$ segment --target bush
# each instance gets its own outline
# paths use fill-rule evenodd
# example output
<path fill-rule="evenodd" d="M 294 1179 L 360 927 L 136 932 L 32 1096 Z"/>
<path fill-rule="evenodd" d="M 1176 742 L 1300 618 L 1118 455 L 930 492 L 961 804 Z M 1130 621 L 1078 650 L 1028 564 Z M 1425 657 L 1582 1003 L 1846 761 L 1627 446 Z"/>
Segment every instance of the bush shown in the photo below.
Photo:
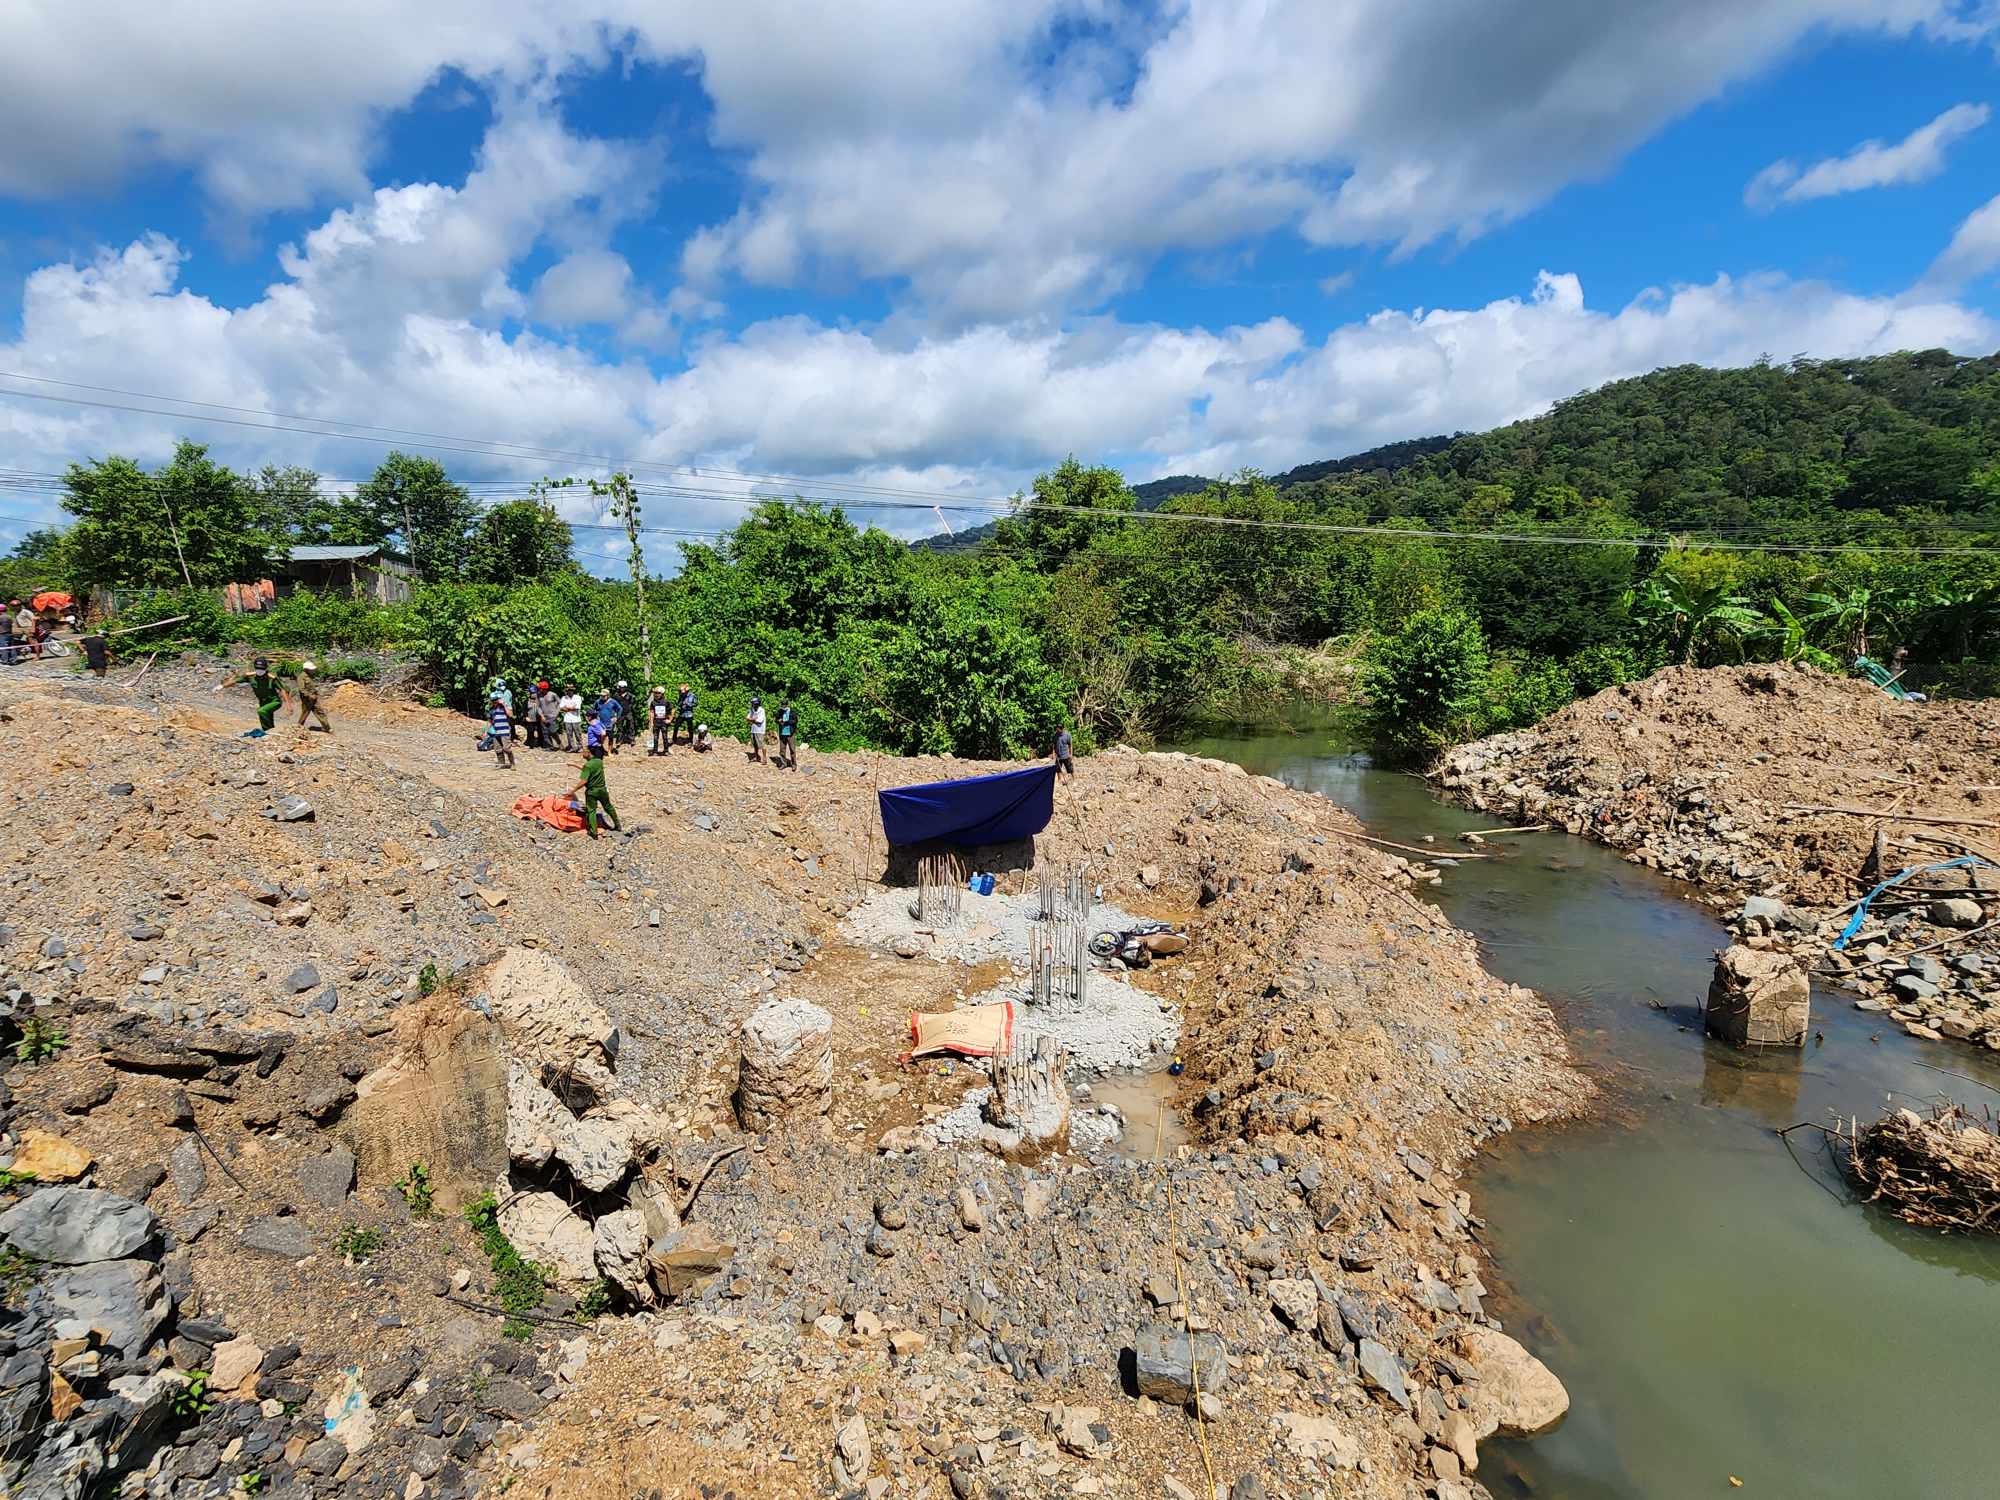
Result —
<path fill-rule="evenodd" d="M 310 650 L 337 647 L 352 649 L 377 649 L 390 643 L 402 622 L 400 612 L 384 608 L 371 600 L 300 590 L 284 597 L 262 612 L 240 616 L 239 637 L 258 645 Z"/>
<path fill-rule="evenodd" d="M 326 680 L 332 681 L 345 679 L 363 683 L 373 682 L 379 676 L 380 666 L 375 659 L 367 657 L 347 657 L 329 661 L 322 675 Z"/>
<path fill-rule="evenodd" d="M 122 632 L 108 637 L 111 654 L 121 660 L 156 654 L 171 658 L 190 650 L 213 650 L 225 646 L 234 636 L 234 624 L 215 591 L 202 589 L 152 591 L 123 602 L 107 627 Z M 155 629 L 132 629 L 168 620 L 178 622 Z"/>
<path fill-rule="evenodd" d="M 1605 643 L 1583 648 L 1571 656 L 1565 664 L 1577 697 L 1588 697 L 1609 687 L 1636 680 L 1649 674 L 1649 669 L 1632 648 L 1621 644 Z"/>
<path fill-rule="evenodd" d="M 1363 680 L 1368 697 L 1367 722 L 1374 738 L 1385 747 L 1404 754 L 1425 754 L 1454 742 L 1480 727 L 1489 672 L 1488 650 L 1476 617 L 1455 607 L 1416 610 L 1397 631 L 1375 637 L 1364 663 Z"/>
<path fill-rule="evenodd" d="M 1488 691 L 1489 707 L 1485 730 L 1527 727 L 1536 724 L 1577 697 L 1574 681 L 1563 665 L 1547 658 L 1530 658 L 1524 661 L 1507 663 L 1491 672 Z"/>

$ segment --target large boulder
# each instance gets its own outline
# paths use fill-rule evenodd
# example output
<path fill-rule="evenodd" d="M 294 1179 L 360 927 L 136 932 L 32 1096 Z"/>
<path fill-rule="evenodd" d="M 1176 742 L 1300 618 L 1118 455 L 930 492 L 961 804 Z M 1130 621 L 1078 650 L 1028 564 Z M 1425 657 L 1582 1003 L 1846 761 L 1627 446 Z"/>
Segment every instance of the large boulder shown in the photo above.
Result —
<path fill-rule="evenodd" d="M 627 1208 L 605 1215 L 597 1220 L 593 1232 L 593 1255 L 598 1272 L 630 1300 L 643 1307 L 657 1306 L 659 1299 L 650 1279 L 647 1255 L 649 1244 L 645 1214 L 635 1208 Z"/>
<path fill-rule="evenodd" d="M 483 985 L 513 1055 L 525 1060 L 535 1075 L 559 1088 L 571 1102 L 594 1103 L 610 1097 L 615 1090 L 611 1074 L 619 1049 L 619 1034 L 607 1014 L 591 1000 L 582 985 L 553 956 L 536 949 L 514 948 L 505 953 L 484 975 Z"/>
<path fill-rule="evenodd" d="M 831 1017 L 825 1010 L 802 999 L 777 999 L 763 1004 L 746 1019 L 742 1029 L 736 1109 L 745 1130 L 765 1131 L 795 1116 L 821 1116 L 829 1111 L 832 1099 L 833 1065 L 831 1046 Z"/>
<path fill-rule="evenodd" d="M 150 1346 L 169 1314 L 170 1304 L 158 1266 L 144 1260 L 122 1259 L 77 1266 L 49 1278 L 44 1285 L 58 1321 L 75 1318 L 98 1333 L 105 1344 L 134 1359 Z"/>
<path fill-rule="evenodd" d="M 1554 1427 L 1569 1410 L 1567 1391 L 1550 1370 L 1511 1337 L 1491 1328 L 1473 1327 L 1461 1334 L 1464 1356 L 1480 1377 L 1465 1392 L 1476 1438 L 1483 1439 L 1496 1433 L 1505 1438 L 1530 1438 Z"/>
<path fill-rule="evenodd" d="M 0 1216 L 0 1234 L 16 1249 L 39 1260 L 60 1265 L 75 1265 L 124 1259 L 140 1253 L 158 1233 L 155 1217 L 145 1206 L 107 1191 L 63 1186 L 42 1188 Z"/>
<path fill-rule="evenodd" d="M 515 1195 L 504 1201 L 498 1216 L 499 1228 L 524 1257 L 551 1266 L 562 1280 L 589 1281 L 597 1275 L 592 1226 L 574 1212 L 554 1193 L 534 1192 Z"/>
<path fill-rule="evenodd" d="M 1218 1394 L 1228 1386 L 1230 1373 L 1224 1344 L 1216 1334 L 1203 1332 L 1191 1336 L 1185 1329 L 1154 1323 L 1140 1330 L 1136 1342 L 1136 1384 L 1141 1394 L 1176 1405 L 1185 1405 L 1195 1400 L 1197 1380 L 1201 1392 Z"/>
<path fill-rule="evenodd" d="M 538 1171 L 553 1159 L 566 1168 L 580 1187 L 592 1193 L 607 1191 L 625 1178 L 643 1139 L 658 1143 L 654 1117 L 623 1100 L 579 1119 L 519 1061 L 509 1062 L 507 1133 L 509 1156 L 514 1165 Z"/>
<path fill-rule="evenodd" d="M 1718 955 L 1707 999 L 1706 1028 L 1710 1034 L 1738 1046 L 1803 1046 L 1809 1028 L 1810 986 L 1805 970 L 1787 954 L 1733 945 Z"/>

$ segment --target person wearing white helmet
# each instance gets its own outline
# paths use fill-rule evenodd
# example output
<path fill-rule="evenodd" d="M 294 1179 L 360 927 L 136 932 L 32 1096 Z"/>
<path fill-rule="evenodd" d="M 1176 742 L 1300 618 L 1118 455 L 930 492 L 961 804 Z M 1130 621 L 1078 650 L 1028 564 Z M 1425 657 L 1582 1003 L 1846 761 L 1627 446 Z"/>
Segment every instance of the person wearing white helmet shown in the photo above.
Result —
<path fill-rule="evenodd" d="M 308 716 L 316 718 L 320 729 L 330 735 L 333 731 L 319 699 L 318 667 L 313 660 L 302 661 L 296 683 L 299 706 L 298 726 L 308 728 Z"/>

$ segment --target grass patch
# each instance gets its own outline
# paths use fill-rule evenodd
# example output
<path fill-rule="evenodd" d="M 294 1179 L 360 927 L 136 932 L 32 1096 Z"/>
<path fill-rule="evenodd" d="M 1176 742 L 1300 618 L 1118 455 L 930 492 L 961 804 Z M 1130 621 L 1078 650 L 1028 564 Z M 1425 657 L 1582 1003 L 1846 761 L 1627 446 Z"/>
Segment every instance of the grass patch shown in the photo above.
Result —
<path fill-rule="evenodd" d="M 532 1324 L 515 1314 L 534 1310 L 541 1305 L 547 1287 L 554 1278 L 552 1269 L 523 1257 L 498 1225 L 498 1202 L 490 1191 L 465 1207 L 463 1217 L 476 1235 L 494 1273 L 497 1302 L 509 1315 L 501 1329 L 505 1336 L 523 1340 L 532 1333 Z"/>
<path fill-rule="evenodd" d="M 430 1217 L 434 1211 L 434 1191 L 426 1164 L 421 1161 L 414 1161 L 410 1165 L 405 1175 L 394 1184 L 404 1198 L 414 1217 Z"/>
<path fill-rule="evenodd" d="M 0 1293 L 9 1307 L 18 1306 L 39 1277 L 42 1264 L 37 1258 L 12 1246 L 0 1247 Z"/>
<path fill-rule="evenodd" d="M 380 1249 L 385 1239 L 384 1232 L 378 1228 L 363 1229 L 349 1223 L 341 1231 L 335 1241 L 335 1248 L 343 1257 L 357 1263 L 364 1263 Z"/>

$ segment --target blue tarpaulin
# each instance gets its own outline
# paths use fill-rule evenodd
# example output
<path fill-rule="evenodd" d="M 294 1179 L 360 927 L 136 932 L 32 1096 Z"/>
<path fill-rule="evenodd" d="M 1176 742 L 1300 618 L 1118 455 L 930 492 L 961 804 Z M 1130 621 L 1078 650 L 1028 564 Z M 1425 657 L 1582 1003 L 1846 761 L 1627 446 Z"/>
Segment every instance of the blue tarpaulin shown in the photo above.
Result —
<path fill-rule="evenodd" d="M 878 798 L 885 835 L 892 846 L 943 840 L 961 846 L 995 844 L 1030 837 L 1046 828 L 1052 816 L 1056 767 L 1053 763 L 1022 770 L 878 791 Z"/>

